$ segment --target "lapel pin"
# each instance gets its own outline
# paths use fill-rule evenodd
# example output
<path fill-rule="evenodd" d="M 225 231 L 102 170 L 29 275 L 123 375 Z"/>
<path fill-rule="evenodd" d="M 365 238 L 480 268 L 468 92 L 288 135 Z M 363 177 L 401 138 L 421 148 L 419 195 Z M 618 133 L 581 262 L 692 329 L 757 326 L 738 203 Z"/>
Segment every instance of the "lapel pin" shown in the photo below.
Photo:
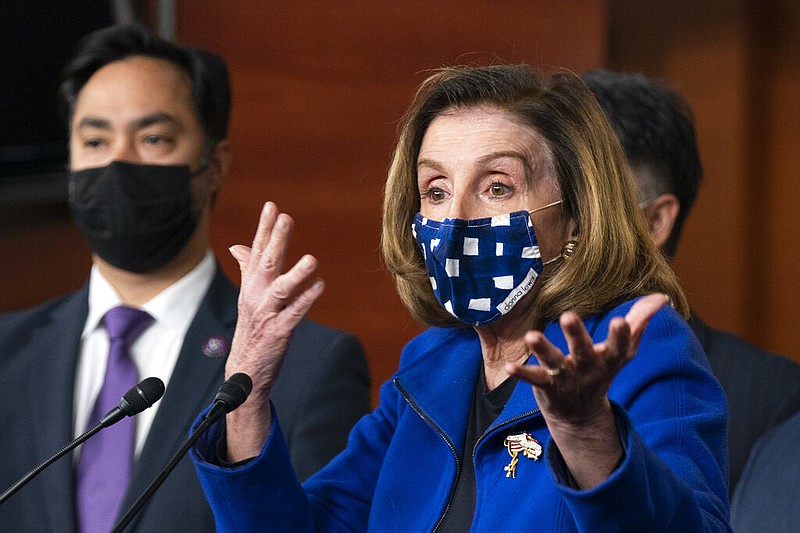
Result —
<path fill-rule="evenodd" d="M 538 441 L 529 433 L 523 432 L 521 433 L 508 435 L 504 441 L 504 445 L 511 457 L 511 461 L 504 469 L 507 478 L 516 478 L 516 468 L 518 461 L 518 456 L 521 452 L 524 457 L 537 461 L 542 453 L 542 448 Z"/>
<path fill-rule="evenodd" d="M 228 349 L 228 342 L 224 337 L 218 336 L 214 336 L 207 339 L 202 349 L 203 354 L 209 357 L 219 357 L 227 355 Z"/>

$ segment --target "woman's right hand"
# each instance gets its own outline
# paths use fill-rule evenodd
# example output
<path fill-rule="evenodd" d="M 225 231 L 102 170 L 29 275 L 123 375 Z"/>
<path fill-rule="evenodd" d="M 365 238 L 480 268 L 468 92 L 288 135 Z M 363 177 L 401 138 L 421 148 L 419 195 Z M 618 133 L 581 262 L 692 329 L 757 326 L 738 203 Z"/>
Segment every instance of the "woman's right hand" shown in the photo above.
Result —
<path fill-rule="evenodd" d="M 289 342 L 295 328 L 323 292 L 324 282 L 320 279 L 312 280 L 317 268 L 317 261 L 312 255 L 305 255 L 287 272 L 283 272 L 286 251 L 294 223 L 290 216 L 280 212 L 274 203 L 268 201 L 263 207 L 252 247 L 238 245 L 231 247 L 230 252 L 239 264 L 242 276 L 238 307 L 238 319 L 226 368 L 226 377 L 242 371 L 253 379 L 253 390 L 244 404 L 226 416 L 227 428 L 228 461 L 235 462 L 258 455 L 268 435 L 271 424 L 269 397 L 273 384 L 277 380 Z"/>

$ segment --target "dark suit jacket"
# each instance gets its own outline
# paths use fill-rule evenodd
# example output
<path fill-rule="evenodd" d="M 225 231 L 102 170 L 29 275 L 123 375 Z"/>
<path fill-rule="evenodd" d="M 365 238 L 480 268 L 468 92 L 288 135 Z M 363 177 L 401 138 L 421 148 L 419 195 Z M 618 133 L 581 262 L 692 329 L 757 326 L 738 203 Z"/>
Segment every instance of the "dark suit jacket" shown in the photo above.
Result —
<path fill-rule="evenodd" d="M 756 444 L 734 495 L 731 510 L 731 524 L 737 533 L 757 532 L 784 533 L 797 532 L 800 527 L 800 464 L 798 457 L 798 443 L 800 443 L 800 412 L 764 434 Z"/>
<path fill-rule="evenodd" d="M 690 323 L 709 359 L 713 372 L 721 384 L 727 397 L 729 414 L 728 433 L 730 468 L 730 494 L 734 490 L 753 446 L 762 434 L 800 409 L 800 366 L 788 358 L 761 350 L 730 333 L 710 327 L 693 314 Z"/>
<path fill-rule="evenodd" d="M 88 311 L 88 285 L 81 290 L 33 309 L 0 315 L 0 442 L 0 491 L 5 489 L 73 439 L 73 393 L 80 338 Z M 294 332 L 280 378 L 273 389 L 272 399 L 287 434 L 292 460 L 300 479 L 308 477 L 345 446 L 350 427 L 370 409 L 370 382 L 366 360 L 360 343 L 351 335 L 304 320 Z M 120 518 L 132 505 L 187 439 L 192 421 L 211 402 L 223 380 L 225 357 L 210 357 L 202 350 L 210 337 L 219 336 L 231 342 L 237 314 L 237 289 L 218 271 L 189 328 L 175 368 L 133 472 Z M 0 506 L 0 531 L 69 533 L 75 531 L 73 464 L 70 457 L 62 457 Z M 213 518 L 190 460 L 186 455 L 125 531 L 214 532 Z"/>

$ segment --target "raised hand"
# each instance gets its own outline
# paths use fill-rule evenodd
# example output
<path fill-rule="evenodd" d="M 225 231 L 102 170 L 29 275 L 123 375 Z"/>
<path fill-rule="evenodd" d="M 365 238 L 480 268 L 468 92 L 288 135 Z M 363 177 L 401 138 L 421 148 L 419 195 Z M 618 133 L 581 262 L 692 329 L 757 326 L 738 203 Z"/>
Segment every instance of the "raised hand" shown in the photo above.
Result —
<path fill-rule="evenodd" d="M 668 300 L 664 294 L 652 294 L 636 301 L 624 318 L 619 317 L 611 320 L 607 340 L 595 344 L 576 314 L 567 312 L 559 318 L 570 351 L 566 356 L 539 331 L 529 331 L 525 337 L 527 348 L 538 360 L 541 366 L 506 365 L 509 374 L 532 385 L 534 394 L 553 438 L 573 476 L 584 489 L 597 485 L 609 475 L 622 453 L 610 403 L 606 395 L 615 376 L 635 355 L 642 335 L 650 319 Z"/>
<path fill-rule="evenodd" d="M 242 276 L 238 307 L 238 319 L 226 368 L 226 377 L 238 372 L 247 373 L 253 380 L 254 388 L 246 403 L 227 416 L 229 459 L 234 461 L 257 455 L 267 436 L 270 424 L 269 394 L 279 374 L 289 341 L 296 326 L 323 292 L 324 282 L 313 279 L 317 266 L 316 258 L 306 254 L 289 271 L 283 272 L 286 250 L 293 227 L 293 222 L 290 216 L 280 212 L 272 202 L 267 202 L 263 207 L 255 237 L 251 248 L 240 245 L 232 247 L 230 251 L 239 264 Z"/>

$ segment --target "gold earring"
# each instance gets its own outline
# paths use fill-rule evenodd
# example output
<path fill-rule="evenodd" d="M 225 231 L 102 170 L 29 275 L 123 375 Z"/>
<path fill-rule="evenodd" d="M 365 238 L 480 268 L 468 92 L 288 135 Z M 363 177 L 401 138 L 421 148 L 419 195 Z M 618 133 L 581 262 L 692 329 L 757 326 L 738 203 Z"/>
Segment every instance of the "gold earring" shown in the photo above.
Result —
<path fill-rule="evenodd" d="M 562 246 L 561 255 L 562 260 L 568 260 L 573 254 L 575 249 L 578 244 L 578 240 L 569 240 Z"/>

